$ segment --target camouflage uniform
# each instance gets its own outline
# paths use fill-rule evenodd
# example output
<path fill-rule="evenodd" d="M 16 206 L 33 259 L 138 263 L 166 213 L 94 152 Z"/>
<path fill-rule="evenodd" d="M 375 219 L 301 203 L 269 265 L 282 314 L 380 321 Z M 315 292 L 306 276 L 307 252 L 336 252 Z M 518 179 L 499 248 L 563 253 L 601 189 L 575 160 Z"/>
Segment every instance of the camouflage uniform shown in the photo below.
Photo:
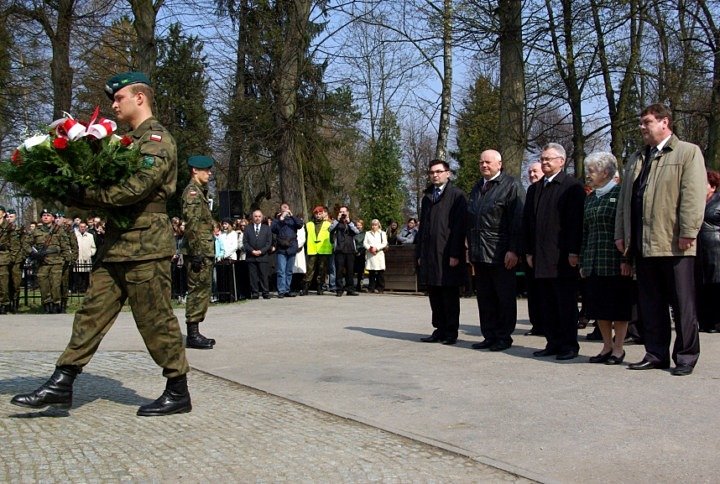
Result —
<path fill-rule="evenodd" d="M 79 251 L 77 239 L 71 226 L 65 225 L 62 231 L 66 241 L 67 250 L 64 254 L 65 258 L 63 266 L 62 283 L 62 289 L 61 294 L 62 302 L 61 307 L 63 312 L 66 310 L 70 286 L 70 279 L 75 263 L 78 259 Z"/>
<path fill-rule="evenodd" d="M 204 320 L 211 298 L 214 252 L 213 221 L 206 194 L 207 190 L 192 179 L 182 194 L 182 206 L 183 218 L 186 222 L 185 235 L 188 250 L 187 265 L 194 256 L 203 257 L 203 266 L 197 273 L 191 266 L 188 271 L 188 292 L 186 308 L 186 322 L 191 323 L 198 323 Z"/>
<path fill-rule="evenodd" d="M 62 272 L 68 248 L 66 238 L 61 227 L 52 223 L 48 224 L 39 224 L 30 235 L 31 252 L 36 253 L 45 253 L 44 257 L 37 259 L 37 278 L 41 293 L 42 301 L 46 308 L 46 312 L 59 312 L 61 297 Z M 55 309 L 48 311 L 47 305 L 57 305 Z"/>
<path fill-rule="evenodd" d="M 13 259 L 15 255 L 15 249 L 13 241 L 13 235 L 14 229 L 11 223 L 6 219 L 0 220 L 0 314 L 5 314 L 10 304 L 10 268 L 13 263 Z"/>
<path fill-rule="evenodd" d="M 103 189 L 88 189 L 82 202 L 89 207 L 122 209 L 133 221 L 129 229 L 122 230 L 109 222 L 104 243 L 97 253 L 98 262 L 92 270 L 90 284 L 81 308 L 76 313 L 70 342 L 57 363 L 58 367 L 66 365 L 81 367 L 88 363 L 127 299 L 131 307 L 136 324 L 153 359 L 162 368 L 165 377 L 174 378 L 186 374 L 189 369 L 179 325 L 171 306 L 170 258 L 175 251 L 171 225 L 166 213 L 166 199 L 175 192 L 177 173 L 177 154 L 175 141 L 170 134 L 154 117 L 150 117 L 128 134 L 139 147 L 143 158 L 143 167 L 122 184 Z"/>
<path fill-rule="evenodd" d="M 29 235 L 22 226 L 18 226 L 12 231 L 13 261 L 10 269 L 11 277 L 11 311 L 17 311 L 22 285 L 23 274 L 25 262 L 31 251 L 29 240 Z"/>

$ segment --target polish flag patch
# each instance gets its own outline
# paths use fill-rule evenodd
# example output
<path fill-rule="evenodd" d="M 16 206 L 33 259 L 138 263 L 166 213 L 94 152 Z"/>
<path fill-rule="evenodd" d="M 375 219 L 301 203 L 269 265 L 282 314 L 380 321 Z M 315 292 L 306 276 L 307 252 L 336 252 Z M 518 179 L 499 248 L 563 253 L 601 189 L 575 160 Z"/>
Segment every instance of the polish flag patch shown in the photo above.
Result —
<path fill-rule="evenodd" d="M 155 141 L 158 142 L 162 141 L 162 136 L 155 134 L 151 134 L 149 138 L 151 141 Z"/>

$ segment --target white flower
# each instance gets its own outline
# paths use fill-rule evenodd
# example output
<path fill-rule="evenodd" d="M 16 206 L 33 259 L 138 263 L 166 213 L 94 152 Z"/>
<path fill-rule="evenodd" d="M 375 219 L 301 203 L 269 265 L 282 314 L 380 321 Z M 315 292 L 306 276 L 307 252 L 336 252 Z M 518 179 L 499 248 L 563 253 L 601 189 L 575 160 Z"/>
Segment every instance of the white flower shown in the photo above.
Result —
<path fill-rule="evenodd" d="M 26 150 L 29 150 L 36 146 L 41 144 L 46 141 L 50 137 L 47 135 L 39 135 L 26 139 L 23 143 L 23 145 Z"/>

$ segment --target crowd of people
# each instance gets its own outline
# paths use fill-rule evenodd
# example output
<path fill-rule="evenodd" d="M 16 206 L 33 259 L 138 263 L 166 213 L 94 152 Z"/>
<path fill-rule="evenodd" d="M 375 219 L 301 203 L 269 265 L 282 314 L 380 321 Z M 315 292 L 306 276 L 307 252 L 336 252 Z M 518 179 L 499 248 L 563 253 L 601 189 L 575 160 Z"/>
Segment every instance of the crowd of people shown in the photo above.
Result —
<path fill-rule="evenodd" d="M 414 243 L 418 227 L 418 219 L 412 218 L 392 235 L 383 229 L 382 223 L 377 219 L 371 220 L 368 227 L 363 219 L 351 217 L 348 207 L 340 206 L 332 217 L 327 206 L 315 206 L 308 221 L 292 212 L 288 204 L 283 203 L 272 216 L 267 216 L 260 210 L 255 210 L 247 217 L 227 218 L 214 222 L 214 260 L 212 302 L 229 302 L 248 299 L 295 297 L 330 292 L 339 297 L 344 295 L 355 296 L 361 292 L 380 293 L 384 291 L 385 252 L 390 246 Z M 175 240 L 176 252 L 172 259 L 173 298 L 182 303 L 187 300 L 188 248 L 185 231 L 186 222 L 175 216 L 171 221 Z M 397 222 L 390 222 L 388 226 L 398 226 Z"/>

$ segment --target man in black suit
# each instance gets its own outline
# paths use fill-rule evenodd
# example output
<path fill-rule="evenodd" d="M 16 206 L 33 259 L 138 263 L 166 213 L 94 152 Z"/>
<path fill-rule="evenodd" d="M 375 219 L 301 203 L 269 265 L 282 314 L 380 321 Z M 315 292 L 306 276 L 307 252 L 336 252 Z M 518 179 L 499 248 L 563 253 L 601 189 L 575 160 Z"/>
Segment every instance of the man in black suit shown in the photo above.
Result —
<path fill-rule="evenodd" d="M 447 345 L 455 344 L 458 336 L 460 308 L 460 288 L 465 282 L 465 246 L 467 201 L 464 192 L 449 181 L 450 171 L 448 163 L 442 160 L 431 160 L 429 164 L 429 175 L 431 183 L 427 189 L 421 203 L 421 224 L 415 239 L 417 260 L 419 267 L 420 281 L 427 286 L 432 314 L 432 324 L 436 328 L 430 336 L 420 338 L 424 343 L 440 342 Z"/>
<path fill-rule="evenodd" d="M 534 356 L 555 356 L 557 360 L 570 360 L 578 356 L 577 327 L 578 315 L 577 300 L 579 255 L 581 250 L 585 193 L 581 182 L 564 172 L 566 157 L 565 149 L 560 144 L 550 143 L 543 148 L 540 160 L 543 178 L 529 187 L 524 212 L 524 226 L 526 257 L 528 265 L 533 268 L 538 285 L 538 298 L 541 302 L 547 343 L 545 349 L 533 352 Z"/>
<path fill-rule="evenodd" d="M 251 289 L 251 299 L 258 299 L 261 292 L 264 299 L 270 299 L 268 282 L 269 272 L 269 258 L 268 254 L 272 245 L 272 235 L 270 226 L 264 223 L 263 213 L 259 210 L 255 210 L 252 215 L 252 223 L 247 226 L 244 233 L 243 242 L 243 246 L 245 250 Z"/>

